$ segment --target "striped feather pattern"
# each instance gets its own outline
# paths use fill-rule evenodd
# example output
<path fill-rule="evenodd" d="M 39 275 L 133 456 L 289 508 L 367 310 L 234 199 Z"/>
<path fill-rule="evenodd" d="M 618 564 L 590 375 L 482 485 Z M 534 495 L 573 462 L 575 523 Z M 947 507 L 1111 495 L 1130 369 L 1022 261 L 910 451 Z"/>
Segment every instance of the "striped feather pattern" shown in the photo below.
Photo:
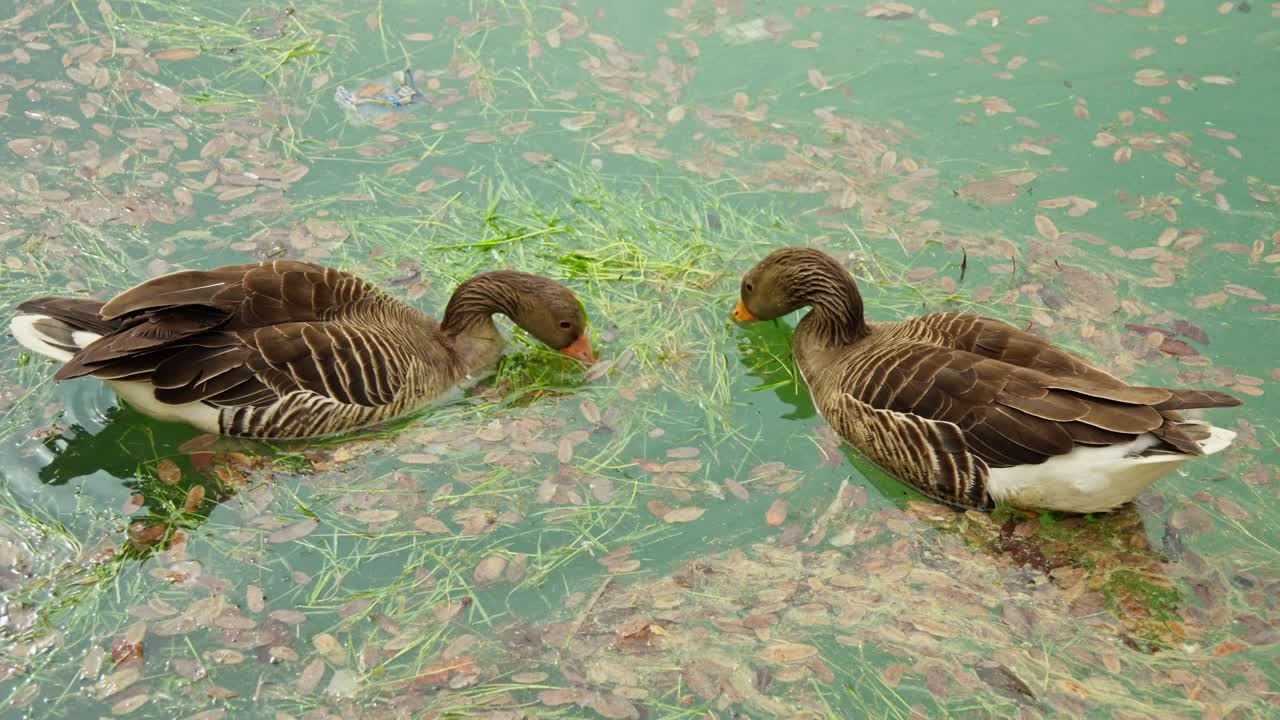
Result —
<path fill-rule="evenodd" d="M 845 393 L 823 412 L 825 419 L 870 460 L 882 468 L 893 469 L 897 477 L 928 495 L 950 505 L 988 509 L 994 505 L 986 490 L 988 467 L 980 457 L 968 452 L 962 431 L 953 423 L 929 420 L 918 415 L 877 409 Z"/>
<path fill-rule="evenodd" d="M 1177 410 L 1240 405 L 1239 399 L 1222 392 L 1132 386 L 1060 348 L 1005 323 L 973 314 L 941 313 L 900 322 L 867 324 L 862 314 L 862 301 L 850 274 L 831 257 L 813 249 L 785 248 L 769 255 L 744 276 L 740 301 L 751 319 L 774 319 L 805 306 L 813 308 L 797 325 L 791 347 L 818 409 L 835 430 L 868 458 L 926 494 L 951 504 L 984 509 L 992 505 L 986 486 L 990 469 L 1037 465 L 1081 447 L 1123 446 L 1148 433 L 1160 441 L 1143 452 L 1201 455 L 1206 429 L 1202 424 L 1186 422 Z"/>
<path fill-rule="evenodd" d="M 307 438 L 339 433 L 389 420 L 421 407 L 473 375 L 491 368 L 500 354 L 503 340 L 491 316 L 504 313 L 544 343 L 590 360 L 585 314 L 573 292 L 549 279 L 510 270 L 475 275 L 454 292 L 442 324 L 346 272 L 305 262 L 275 261 L 169 274 L 143 283 L 102 304 L 43 297 L 19 305 L 19 312 L 36 315 L 69 337 L 75 329 L 91 331 L 97 339 L 77 351 L 54 375 L 59 380 L 91 375 L 110 382 L 147 384 L 160 404 L 177 407 L 195 404 L 217 408 L 218 427 L 205 429 L 236 436 L 264 438 Z"/>

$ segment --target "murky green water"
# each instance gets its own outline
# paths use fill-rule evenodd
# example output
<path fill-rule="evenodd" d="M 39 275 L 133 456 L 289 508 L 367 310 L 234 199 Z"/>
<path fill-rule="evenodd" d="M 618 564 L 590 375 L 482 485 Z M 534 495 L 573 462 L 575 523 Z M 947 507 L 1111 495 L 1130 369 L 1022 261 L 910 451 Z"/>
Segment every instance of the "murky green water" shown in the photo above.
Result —
<path fill-rule="evenodd" d="M 0 455 L 0 692 L 7 717 L 1015 717 L 1267 717 L 1280 694 L 1280 502 L 1275 431 L 1280 257 L 1275 132 L 1280 123 L 1280 4 L 1152 2 L 834 5 L 688 0 L 682 4 L 318 3 L 191 8 L 163 3 L 25 3 L 0 11 L 0 297 L 7 307 L 41 293 L 110 295 L 156 273 L 271 257 L 304 257 L 354 270 L 438 314 L 455 283 L 482 269 L 511 266 L 560 278 L 585 300 L 603 364 L 587 373 L 517 334 L 497 378 L 458 401 L 360 438 L 283 446 L 221 441 L 141 417 L 91 380 L 52 385 L 53 366 L 10 345 L 0 379 L 4 440 Z M 966 308 L 1028 326 L 1138 382 L 1227 389 L 1248 403 L 1207 417 L 1241 432 L 1232 450 L 1188 465 L 1120 512 L 1104 517 L 957 514 L 926 502 L 832 441 L 788 362 L 789 323 L 743 328 L 727 322 L 742 272 L 775 246 L 812 243 L 851 262 L 876 319 Z M 362 123 L 334 100 L 339 85 L 356 93 L 408 66 L 428 100 Z"/>

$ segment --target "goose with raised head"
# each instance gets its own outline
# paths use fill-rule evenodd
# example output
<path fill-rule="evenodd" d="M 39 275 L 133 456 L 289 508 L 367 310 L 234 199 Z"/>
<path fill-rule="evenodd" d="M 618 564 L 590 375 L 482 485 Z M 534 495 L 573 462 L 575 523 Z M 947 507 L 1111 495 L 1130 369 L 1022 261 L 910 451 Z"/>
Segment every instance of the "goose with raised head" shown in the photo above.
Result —
<path fill-rule="evenodd" d="M 805 307 L 811 308 L 794 329 L 792 353 L 820 414 L 842 438 L 881 468 L 929 496 L 954 506 L 990 509 L 998 502 L 1029 508 L 1085 513 L 1109 511 L 1131 500 L 1189 458 L 1223 451 L 1235 437 L 1234 431 L 1183 418 L 1179 410 L 1239 406 L 1241 400 L 1220 391 L 1133 386 L 1052 343 L 1000 321 L 969 313 L 937 313 L 898 322 L 874 323 L 865 320 L 861 296 L 850 273 L 832 257 L 818 250 L 798 247 L 775 250 L 744 275 L 733 317 L 739 321 L 773 320 Z"/>
<path fill-rule="evenodd" d="M 241 437 L 287 439 L 332 435 L 388 421 L 419 409 L 452 389 L 475 381 L 495 366 L 504 342 L 492 316 L 501 313 L 545 344 L 585 363 L 593 360 L 582 306 L 571 290 L 545 277 L 507 270 L 485 272 L 468 279 L 455 290 L 440 322 L 347 272 L 301 261 L 271 261 L 173 273 L 146 281 L 106 301 L 43 296 L 20 304 L 10 324 L 11 332 L 25 348 L 62 362 L 56 381 L 90 375 L 105 381 L 130 405 L 157 419 L 185 422 L 207 432 Z"/>

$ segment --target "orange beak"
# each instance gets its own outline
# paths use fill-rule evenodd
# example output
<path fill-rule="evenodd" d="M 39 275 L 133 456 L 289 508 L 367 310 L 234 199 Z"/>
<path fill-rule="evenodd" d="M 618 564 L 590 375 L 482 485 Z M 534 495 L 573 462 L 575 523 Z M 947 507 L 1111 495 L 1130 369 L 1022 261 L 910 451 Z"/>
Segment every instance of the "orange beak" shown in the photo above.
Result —
<path fill-rule="evenodd" d="M 593 351 L 586 331 L 584 330 L 582 334 L 569 345 L 560 350 L 563 354 L 588 364 L 592 364 L 594 361 Z"/>
<path fill-rule="evenodd" d="M 731 316 L 737 321 L 742 322 L 747 322 L 758 321 L 759 319 L 748 310 L 742 300 L 740 298 Z"/>

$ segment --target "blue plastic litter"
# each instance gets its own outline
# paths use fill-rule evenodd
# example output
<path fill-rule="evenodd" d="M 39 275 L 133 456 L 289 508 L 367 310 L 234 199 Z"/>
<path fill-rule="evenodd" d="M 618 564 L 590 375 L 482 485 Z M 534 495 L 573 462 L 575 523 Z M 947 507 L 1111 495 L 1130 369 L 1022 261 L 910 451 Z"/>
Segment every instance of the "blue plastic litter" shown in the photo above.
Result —
<path fill-rule="evenodd" d="M 335 90 L 335 100 L 354 124 L 366 124 L 389 113 L 429 107 L 431 103 L 428 97 L 418 89 L 414 83 L 412 70 L 408 68 L 393 74 L 386 82 L 365 84 L 354 92 L 341 85 Z"/>

